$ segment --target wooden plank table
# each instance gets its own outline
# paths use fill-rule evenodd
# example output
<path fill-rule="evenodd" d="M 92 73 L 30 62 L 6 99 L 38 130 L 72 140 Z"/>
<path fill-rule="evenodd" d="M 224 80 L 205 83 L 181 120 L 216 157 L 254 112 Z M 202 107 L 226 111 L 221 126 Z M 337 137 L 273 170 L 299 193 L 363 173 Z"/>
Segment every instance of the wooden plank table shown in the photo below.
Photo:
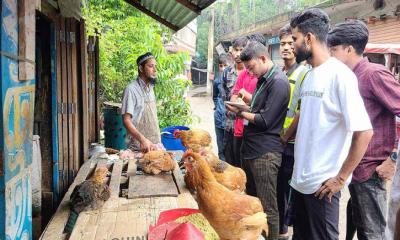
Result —
<path fill-rule="evenodd" d="M 173 180 L 177 196 L 167 196 L 157 197 L 155 196 L 130 199 L 119 196 L 119 186 L 116 179 L 121 179 L 121 174 L 122 169 L 126 169 L 126 174 L 129 178 L 129 184 L 136 184 L 135 180 L 140 183 L 143 178 L 148 178 L 153 176 L 136 174 L 137 167 L 135 161 L 130 161 L 124 165 L 122 161 L 118 161 L 113 164 L 110 185 L 112 193 L 110 198 L 101 209 L 94 211 L 82 212 L 79 216 L 72 233 L 69 239 L 76 240 L 102 240 L 125 239 L 147 239 L 148 227 L 155 224 L 160 212 L 171 209 L 178 208 L 197 208 L 197 204 L 185 185 L 182 174 L 177 163 L 174 171 L 169 174 Z M 70 212 L 65 207 L 67 203 L 61 203 L 64 207 L 62 212 L 57 211 L 53 219 L 58 220 L 58 215 L 62 214 L 62 221 L 54 222 L 52 220 L 42 235 L 41 239 L 68 239 L 68 236 L 62 235 L 62 230 Z M 96 168 L 93 164 L 86 164 L 92 171 Z M 81 174 L 81 169 L 78 175 L 89 175 L 87 174 Z M 156 186 L 148 186 L 150 190 Z M 182 154 L 175 156 L 179 159 Z M 101 165 L 105 164 L 100 160 Z M 156 180 L 153 184 L 158 184 Z M 58 238 L 59 234 L 63 236 Z M 81 180 L 82 178 L 76 180 Z"/>

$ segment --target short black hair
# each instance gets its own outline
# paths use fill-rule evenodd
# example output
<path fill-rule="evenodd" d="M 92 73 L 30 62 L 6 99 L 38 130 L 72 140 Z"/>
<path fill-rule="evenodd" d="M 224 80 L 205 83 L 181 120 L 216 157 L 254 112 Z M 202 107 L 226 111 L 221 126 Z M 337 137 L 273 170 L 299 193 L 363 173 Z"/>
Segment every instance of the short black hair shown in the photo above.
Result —
<path fill-rule="evenodd" d="M 253 59 L 257 58 L 263 55 L 269 57 L 268 50 L 268 48 L 260 43 L 260 42 L 255 41 L 251 41 L 243 50 L 240 55 L 240 59 L 243 61 L 249 61 Z"/>
<path fill-rule="evenodd" d="M 281 39 L 285 36 L 292 35 L 291 27 L 289 23 L 288 23 L 279 30 L 279 39 Z"/>
<path fill-rule="evenodd" d="M 306 10 L 291 19 L 290 24 L 291 28 L 293 29 L 297 27 L 299 31 L 305 35 L 308 33 L 314 34 L 319 41 L 326 44 L 327 39 L 327 35 L 329 31 L 329 26 L 330 20 L 328 15 L 323 11 L 317 8 L 312 8 L 307 10 Z"/>
<path fill-rule="evenodd" d="M 368 43 L 369 33 L 367 26 L 362 21 L 356 20 L 352 20 L 337 24 L 335 26 L 328 34 L 328 38 L 327 42 L 329 47 L 340 45 L 349 46 L 353 46 L 353 47 L 358 55 L 362 55 L 367 44 Z"/>
<path fill-rule="evenodd" d="M 221 53 L 218 58 L 218 64 L 227 64 L 228 62 L 228 58 L 227 54 L 223 53 Z"/>
<path fill-rule="evenodd" d="M 138 57 L 136 62 L 138 67 L 141 65 L 142 65 L 146 64 L 149 59 L 154 58 L 155 58 L 153 54 L 150 52 L 148 52 L 144 54 L 139 56 L 140 57 Z"/>
<path fill-rule="evenodd" d="M 251 41 L 256 41 L 260 43 L 265 46 L 266 46 L 266 42 L 267 43 L 266 39 L 263 34 L 257 33 L 255 34 L 251 34 L 253 35 L 248 36 L 248 40 Z"/>
<path fill-rule="evenodd" d="M 248 41 L 248 38 L 246 37 L 239 37 L 238 39 L 234 40 L 233 44 L 233 48 L 239 47 L 243 48 L 247 45 Z"/>

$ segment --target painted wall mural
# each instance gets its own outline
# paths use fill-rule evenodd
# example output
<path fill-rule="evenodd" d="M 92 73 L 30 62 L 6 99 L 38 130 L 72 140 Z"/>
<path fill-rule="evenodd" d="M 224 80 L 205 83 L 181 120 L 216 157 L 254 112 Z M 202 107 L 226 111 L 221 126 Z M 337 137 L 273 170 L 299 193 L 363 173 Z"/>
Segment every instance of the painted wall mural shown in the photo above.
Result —
<path fill-rule="evenodd" d="M 12 240 L 17 239 L 27 240 L 32 238 L 32 199 L 30 177 L 31 179 L 32 147 L 32 141 L 35 81 L 33 79 L 21 82 L 18 81 L 18 62 L 12 56 L 18 56 L 18 33 L 17 0 L 2 0 L 1 17 L 1 33 L 0 47 L 3 54 L 0 59 L 1 81 L 0 89 L 1 99 L 1 110 L 0 123 L 2 126 L 0 130 L 0 160 L 4 164 L 0 164 L 3 168 L 0 172 L 0 239 Z"/>

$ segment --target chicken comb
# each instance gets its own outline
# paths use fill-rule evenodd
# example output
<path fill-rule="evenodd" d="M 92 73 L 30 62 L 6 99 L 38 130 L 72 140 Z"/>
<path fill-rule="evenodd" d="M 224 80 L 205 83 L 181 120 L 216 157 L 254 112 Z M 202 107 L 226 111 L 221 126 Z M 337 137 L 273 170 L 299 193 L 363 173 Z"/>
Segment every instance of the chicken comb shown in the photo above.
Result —
<path fill-rule="evenodd" d="M 178 135 L 180 131 L 181 130 L 177 129 L 175 131 L 174 129 L 173 135 L 176 139 L 177 138 L 177 134 Z"/>

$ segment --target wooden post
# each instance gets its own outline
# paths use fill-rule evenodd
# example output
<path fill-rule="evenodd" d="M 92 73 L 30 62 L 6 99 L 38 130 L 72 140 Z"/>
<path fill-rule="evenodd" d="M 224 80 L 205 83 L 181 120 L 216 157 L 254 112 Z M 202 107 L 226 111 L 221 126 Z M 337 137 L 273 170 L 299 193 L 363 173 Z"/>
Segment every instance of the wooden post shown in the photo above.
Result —
<path fill-rule="evenodd" d="M 0 120 L 2 124 L 0 132 L 1 141 L 0 142 L 0 239 L 32 239 L 32 197 L 31 178 L 33 118 L 34 109 L 35 85 L 33 67 L 22 60 L 27 58 L 34 63 L 35 41 L 35 20 L 34 13 L 35 1 L 1 0 L 0 16 L 2 24 L 0 31 L 0 49 L 1 53 L 0 60 L 0 72 L 1 76 L 0 93 L 2 97 L 0 101 Z M 23 37 L 18 34 L 24 34 L 26 40 L 22 41 Z M 19 81 L 23 75 L 23 82 Z"/>
<path fill-rule="evenodd" d="M 33 79 L 35 76 L 35 35 L 36 21 L 35 14 L 36 2 L 27 0 L 18 0 L 18 24 L 19 30 L 18 37 L 19 45 L 18 43 L 20 60 L 19 65 L 19 80 L 24 81 Z"/>
<path fill-rule="evenodd" d="M 207 73 L 207 86 L 206 84 L 207 93 L 211 93 L 211 88 L 212 90 L 210 79 L 211 72 L 213 72 L 213 58 L 214 38 L 214 9 L 212 6 L 210 10 L 211 14 L 211 20 L 209 29 L 208 40 L 208 54 Z"/>
<path fill-rule="evenodd" d="M 87 51 L 86 36 L 85 23 L 83 18 L 80 23 L 80 46 L 81 62 L 81 81 L 82 87 L 81 91 L 82 97 L 82 129 L 83 137 L 82 135 L 83 147 L 83 160 L 86 161 L 88 160 L 89 140 L 89 110 L 88 112 L 89 106 L 88 100 L 89 92 L 89 88 L 87 74 Z"/>

